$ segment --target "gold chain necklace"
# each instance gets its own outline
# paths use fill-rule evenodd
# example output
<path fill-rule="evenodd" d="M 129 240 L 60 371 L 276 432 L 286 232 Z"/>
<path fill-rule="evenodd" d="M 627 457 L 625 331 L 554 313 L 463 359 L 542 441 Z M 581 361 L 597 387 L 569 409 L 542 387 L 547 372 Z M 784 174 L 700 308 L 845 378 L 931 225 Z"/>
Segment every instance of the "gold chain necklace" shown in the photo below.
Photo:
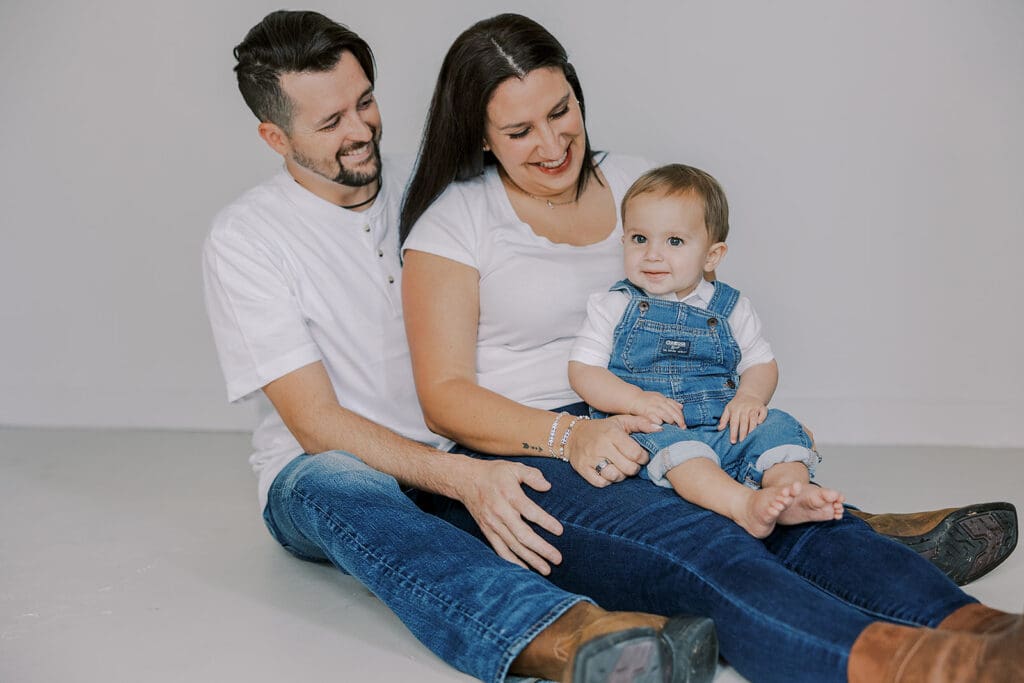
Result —
<path fill-rule="evenodd" d="M 578 201 L 575 196 L 571 199 L 559 202 L 553 202 L 549 199 L 538 197 L 520 188 L 517 188 L 531 198 L 545 203 L 549 209 L 553 209 L 559 206 L 563 206 L 576 203 Z"/>
<path fill-rule="evenodd" d="M 534 200 L 545 203 L 550 210 L 560 206 L 564 206 L 577 203 L 579 198 L 574 195 L 571 199 L 562 201 L 554 202 L 549 199 L 539 197 L 527 191 L 521 187 L 505 174 L 502 171 L 501 176 L 504 184 L 510 186 L 519 192 L 529 197 Z"/>

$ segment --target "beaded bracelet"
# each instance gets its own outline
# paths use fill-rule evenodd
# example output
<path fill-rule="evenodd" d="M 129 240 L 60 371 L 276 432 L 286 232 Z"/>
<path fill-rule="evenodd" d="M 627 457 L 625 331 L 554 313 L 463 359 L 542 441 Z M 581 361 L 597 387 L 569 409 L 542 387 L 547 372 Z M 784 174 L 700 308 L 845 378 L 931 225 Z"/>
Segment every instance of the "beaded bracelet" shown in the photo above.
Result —
<path fill-rule="evenodd" d="M 570 414 L 566 412 L 560 412 L 555 418 L 551 426 L 547 443 L 548 451 L 551 457 L 558 457 L 555 452 L 554 447 L 554 442 L 557 429 L 558 426 L 563 417 Z"/>
<path fill-rule="evenodd" d="M 590 416 L 576 416 L 570 422 L 560 442 L 559 451 L 557 457 L 565 462 L 569 462 L 569 458 L 565 456 L 564 451 L 566 445 L 569 439 L 573 429 L 576 424 L 581 421 L 590 419 Z"/>

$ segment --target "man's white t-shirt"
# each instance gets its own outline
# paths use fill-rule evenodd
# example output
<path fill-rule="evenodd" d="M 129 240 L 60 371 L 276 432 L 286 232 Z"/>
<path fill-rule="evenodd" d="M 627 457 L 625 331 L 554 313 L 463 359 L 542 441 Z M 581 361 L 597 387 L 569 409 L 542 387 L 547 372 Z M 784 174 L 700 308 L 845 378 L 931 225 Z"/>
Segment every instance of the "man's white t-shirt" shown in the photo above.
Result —
<path fill-rule="evenodd" d="M 288 462 L 304 451 L 260 389 L 270 382 L 313 362 L 322 361 L 342 406 L 411 439 L 437 446 L 451 446 L 426 428 L 416 396 L 402 315 L 398 228 L 400 201 L 410 171 L 409 164 L 384 160 L 381 192 L 366 212 L 349 211 L 324 200 L 299 185 L 286 170 L 242 195 L 217 215 L 202 254 L 206 304 L 230 401 L 254 401 L 258 418 L 250 461 L 259 478 L 259 499 L 262 510 L 272 481 Z"/>

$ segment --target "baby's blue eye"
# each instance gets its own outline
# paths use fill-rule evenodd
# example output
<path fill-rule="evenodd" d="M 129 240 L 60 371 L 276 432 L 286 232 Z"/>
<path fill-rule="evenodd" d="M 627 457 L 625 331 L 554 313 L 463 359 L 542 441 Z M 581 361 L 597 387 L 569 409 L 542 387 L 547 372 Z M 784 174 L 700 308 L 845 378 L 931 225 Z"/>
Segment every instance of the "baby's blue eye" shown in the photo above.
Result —
<path fill-rule="evenodd" d="M 669 237 L 668 240 L 669 245 L 674 247 L 681 246 L 683 242 L 682 238 L 676 237 Z"/>
<path fill-rule="evenodd" d="M 631 241 L 636 244 L 643 244 L 647 242 L 647 238 L 643 235 L 634 235 L 631 237 Z"/>

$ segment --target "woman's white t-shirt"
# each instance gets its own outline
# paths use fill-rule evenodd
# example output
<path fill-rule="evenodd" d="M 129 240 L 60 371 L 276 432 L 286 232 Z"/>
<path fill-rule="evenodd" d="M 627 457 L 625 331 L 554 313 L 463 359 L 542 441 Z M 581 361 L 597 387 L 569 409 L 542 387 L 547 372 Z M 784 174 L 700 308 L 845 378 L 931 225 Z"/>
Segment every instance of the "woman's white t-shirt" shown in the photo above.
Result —
<path fill-rule="evenodd" d="M 605 240 L 587 246 L 560 245 L 538 235 L 516 215 L 495 167 L 490 167 L 481 177 L 451 184 L 418 221 L 402 248 L 441 256 L 474 268 L 479 272 L 480 308 L 476 362 L 479 385 L 521 403 L 543 409 L 551 409 L 581 400 L 569 386 L 567 371 L 569 354 L 578 328 L 584 319 L 589 294 L 604 290 L 623 277 L 621 219 Z M 631 182 L 654 165 L 636 157 L 608 154 L 599 165 L 618 207 Z"/>

